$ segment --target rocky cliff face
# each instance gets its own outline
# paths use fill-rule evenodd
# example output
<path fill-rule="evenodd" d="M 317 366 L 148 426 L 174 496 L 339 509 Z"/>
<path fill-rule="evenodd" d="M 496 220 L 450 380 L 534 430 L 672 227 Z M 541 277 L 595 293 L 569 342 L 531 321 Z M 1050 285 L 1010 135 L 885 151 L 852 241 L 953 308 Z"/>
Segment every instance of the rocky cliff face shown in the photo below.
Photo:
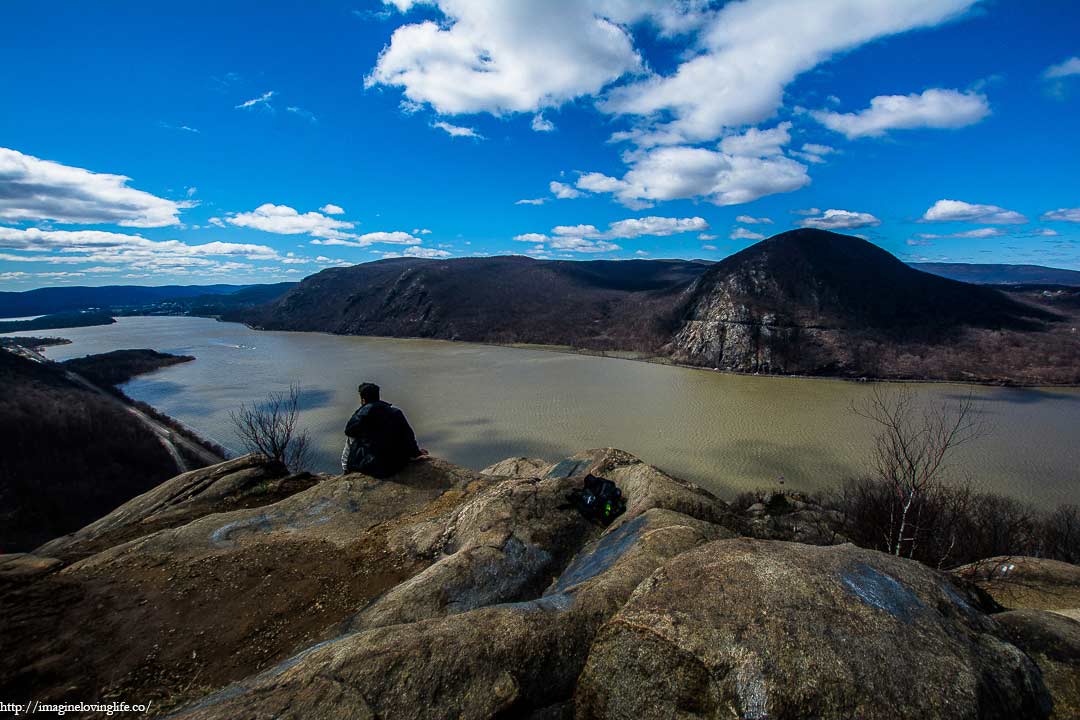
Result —
<path fill-rule="evenodd" d="M 809 545 L 839 538 L 774 526 L 759 508 L 742 517 L 716 497 L 617 450 L 599 448 L 555 463 L 515 457 L 477 473 L 434 459 L 415 463 L 387 482 L 356 474 L 333 477 L 285 476 L 282 470 L 248 457 L 175 478 L 70 537 L 50 543 L 31 556 L 0 556 L 0 633 L 8 642 L 0 662 L 0 695 L 55 700 L 153 698 L 156 713 L 191 720 L 246 718 L 662 718 L 675 717 L 1043 718 L 1070 706 L 1069 684 L 1080 668 L 1073 651 L 1078 623 L 1066 617 L 996 620 L 997 606 L 968 582 L 895 557 L 847 545 Z M 591 525 L 565 501 L 589 472 L 615 480 L 628 499 L 627 512 L 607 528 Z M 804 543 L 761 539 L 796 536 Z"/>
<path fill-rule="evenodd" d="M 955 340 L 960 330 L 970 328 L 1032 330 L 1042 321 L 1056 318 L 1052 313 L 1016 302 L 995 290 L 961 283 L 914 270 L 885 251 L 862 239 L 818 230 L 796 230 L 771 237 L 711 267 L 689 288 L 685 312 L 669 348 L 672 355 L 681 362 L 744 372 L 858 374 L 878 375 L 874 366 L 884 349 L 913 344 L 937 345 Z"/>

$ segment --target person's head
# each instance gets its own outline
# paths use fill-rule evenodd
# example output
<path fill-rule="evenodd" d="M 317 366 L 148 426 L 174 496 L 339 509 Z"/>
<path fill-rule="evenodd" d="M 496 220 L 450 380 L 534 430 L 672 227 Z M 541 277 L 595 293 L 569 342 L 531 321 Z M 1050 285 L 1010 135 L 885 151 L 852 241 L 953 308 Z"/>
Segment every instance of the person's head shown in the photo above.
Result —
<path fill-rule="evenodd" d="M 359 385 L 358 391 L 359 391 L 361 401 L 364 405 L 380 400 L 380 389 L 377 384 L 365 382 Z"/>

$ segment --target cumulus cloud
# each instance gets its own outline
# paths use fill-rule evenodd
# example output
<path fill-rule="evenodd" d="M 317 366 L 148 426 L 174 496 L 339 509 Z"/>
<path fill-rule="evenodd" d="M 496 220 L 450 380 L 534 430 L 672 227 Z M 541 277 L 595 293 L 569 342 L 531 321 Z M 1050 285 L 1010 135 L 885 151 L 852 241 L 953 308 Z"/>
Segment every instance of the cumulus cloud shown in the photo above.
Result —
<path fill-rule="evenodd" d="M 319 208 L 319 211 L 327 215 L 340 215 L 345 213 L 345 210 L 341 207 L 331 203 L 329 203 Z"/>
<path fill-rule="evenodd" d="M 515 205 L 532 205 L 537 206 L 542 205 L 546 202 L 547 198 L 534 198 L 532 199 L 522 199 L 515 202 Z"/>
<path fill-rule="evenodd" d="M 744 224 L 773 224 L 773 220 L 767 217 L 761 217 L 759 218 L 747 215 L 740 215 L 736 217 L 736 222 Z"/>
<path fill-rule="evenodd" d="M 443 22 L 426 21 L 399 26 L 365 82 L 366 86 L 383 85 L 401 87 L 407 100 L 429 105 L 441 114 L 531 112 L 558 105 L 576 97 L 598 93 L 604 86 L 626 73 L 639 70 L 643 63 L 622 23 L 642 14 L 613 7 L 610 14 L 601 6 L 617 4 L 577 0 L 555 0 L 543 3 L 506 2 L 502 0 L 433 0 L 428 3 L 443 13 Z"/>
<path fill-rule="evenodd" d="M 819 122 L 850 139 L 881 136 L 890 130 L 922 128 L 957 128 L 972 125 L 984 119 L 991 111 L 986 97 L 980 93 L 936 88 L 927 90 L 920 94 L 879 96 L 872 99 L 869 108 L 856 113 L 840 113 L 829 111 L 815 111 L 810 114 Z"/>
<path fill-rule="evenodd" d="M 646 236 L 663 237 L 686 232 L 696 232 L 708 229 L 708 224 L 702 217 L 677 218 L 649 216 L 640 218 L 632 218 L 610 223 L 607 230 L 602 231 L 592 224 L 566 225 L 553 227 L 550 235 L 541 233 L 527 233 L 514 236 L 515 241 L 531 243 L 537 246 L 538 250 L 548 249 L 576 252 L 608 252 L 622 249 L 609 240 L 630 239 Z"/>
<path fill-rule="evenodd" d="M 720 149 L 725 153 L 738 156 L 761 157 L 781 154 L 783 149 L 791 140 L 790 133 L 792 122 L 784 122 L 774 128 L 763 130 L 756 128 L 751 128 L 742 134 L 725 137 L 720 143 Z"/>
<path fill-rule="evenodd" d="M 732 232 L 728 237 L 733 240 L 745 239 L 754 240 L 761 240 L 765 238 L 765 235 L 758 233 L 742 227 L 738 227 L 732 231 Z"/>
<path fill-rule="evenodd" d="M 443 250 L 418 246 L 410 246 L 399 252 L 397 251 L 382 252 L 383 258 L 402 257 L 408 257 L 434 259 L 448 257 L 452 254 Z"/>
<path fill-rule="evenodd" d="M 997 228 L 979 228 L 979 229 L 947 234 L 940 234 L 918 233 L 917 237 L 928 240 L 933 239 L 980 239 L 998 237 L 1002 236 L 1004 232 Z"/>
<path fill-rule="evenodd" d="M 583 174 L 576 187 L 594 192 L 608 192 L 627 207 L 646 207 L 654 202 L 701 197 L 714 204 L 723 206 L 747 203 L 768 195 L 794 191 L 810 183 L 806 166 L 789 158 L 777 155 L 762 157 L 732 154 L 694 147 L 657 147 L 632 157 L 630 170 L 620 179 L 594 173 Z"/>
<path fill-rule="evenodd" d="M 223 268 L 236 268 L 236 260 L 255 261 L 275 261 L 280 259 L 278 252 L 272 248 L 264 245 L 218 242 L 191 245 L 175 240 L 153 241 L 138 235 L 94 230 L 60 230 L 0 227 L 0 249 L 13 250 L 24 254 L 3 253 L 0 259 L 9 262 L 42 263 L 54 265 L 96 264 L 95 272 L 112 265 L 135 270 L 176 272 L 188 269 L 197 269 L 207 272 L 218 272 Z M 230 263 L 219 258 L 232 258 Z M 241 264 L 244 269 L 250 266 Z"/>
<path fill-rule="evenodd" d="M 1043 76 L 1046 79 L 1059 79 L 1067 77 L 1080 75 L 1080 57 L 1072 57 L 1060 63 L 1049 67 L 1044 71 Z"/>
<path fill-rule="evenodd" d="M 195 205 L 194 201 L 172 201 L 129 187 L 130 177 L 101 173 L 37 158 L 8 148 L 0 148 L 0 221 L 51 221 L 66 224 L 113 224 L 131 227 L 160 227 L 180 224 L 178 216 L 181 210 Z"/>
<path fill-rule="evenodd" d="M 1048 212 L 1042 216 L 1042 220 L 1047 221 L 1054 221 L 1075 222 L 1080 223 L 1080 208 L 1062 208 L 1057 210 Z"/>
<path fill-rule="evenodd" d="M 422 242 L 420 239 L 404 231 L 394 231 L 390 232 L 379 231 L 356 235 L 349 235 L 345 237 L 336 237 L 312 240 L 311 245 L 331 245 L 353 247 L 367 247 L 378 243 L 408 245 Z"/>
<path fill-rule="evenodd" d="M 953 222 L 957 221 L 988 224 L 1022 224 L 1027 222 L 1027 218 L 1022 214 L 993 205 L 973 204 L 962 201 L 944 199 L 938 201 L 930 208 L 926 212 L 922 218 L 923 222 Z"/>
<path fill-rule="evenodd" d="M 456 125 L 442 121 L 432 122 L 432 127 L 443 131 L 452 137 L 465 137 L 477 139 L 484 139 L 482 135 L 478 133 L 474 128 Z"/>
<path fill-rule="evenodd" d="M 817 217 L 808 217 L 801 221 L 800 226 L 805 227 L 829 230 L 850 229 L 877 226 L 881 224 L 880 220 L 870 213 L 833 209 L 829 209 Z"/>
<path fill-rule="evenodd" d="M 549 189 L 556 198 L 561 199 L 574 199 L 582 196 L 582 193 L 577 190 L 572 186 L 556 181 L 549 182 Z"/>
<path fill-rule="evenodd" d="M 836 152 L 836 149 L 830 146 L 812 143 L 808 143 L 803 145 L 801 150 L 794 150 L 790 151 L 791 155 L 809 163 L 816 164 L 821 164 L 825 162 L 825 156 Z"/>
<path fill-rule="evenodd" d="M 756 124 L 773 114 L 782 103 L 784 89 L 795 77 L 840 53 L 881 37 L 942 23 L 969 9 L 977 0 L 923 0 L 901 3 L 886 0 L 748 0 L 729 3 L 710 15 L 697 38 L 698 49 L 667 76 L 653 74 L 612 90 L 599 106 L 610 113 L 642 117 L 644 128 L 631 138 L 643 145 L 701 142 L 720 136 L 724 128 Z M 655 118 L 673 118 L 653 122 Z"/>
<path fill-rule="evenodd" d="M 711 251 L 717 251 L 718 249 L 716 246 L 707 244 L 702 246 L 703 251 L 704 250 Z"/>
<path fill-rule="evenodd" d="M 542 113 L 538 113 L 533 116 L 531 123 L 532 130 L 539 132 L 553 132 L 556 128 L 554 123 L 544 118 Z"/>
<path fill-rule="evenodd" d="M 344 231 L 354 228 L 354 223 L 334 219 L 315 211 L 311 211 L 303 214 L 288 206 L 265 203 L 253 211 L 236 214 L 226 218 L 226 222 L 235 226 L 253 228 L 273 233 L 290 235 L 305 234 L 318 238 L 331 239 L 346 239 L 352 236 Z"/>

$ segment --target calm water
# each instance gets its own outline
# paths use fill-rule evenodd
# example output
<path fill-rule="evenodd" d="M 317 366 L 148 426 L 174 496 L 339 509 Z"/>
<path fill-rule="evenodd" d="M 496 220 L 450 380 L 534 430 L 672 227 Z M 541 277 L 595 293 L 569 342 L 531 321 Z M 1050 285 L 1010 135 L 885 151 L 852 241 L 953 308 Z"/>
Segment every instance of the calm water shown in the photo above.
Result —
<path fill-rule="evenodd" d="M 342 443 L 344 422 L 357 405 L 356 386 L 361 380 L 380 383 L 385 399 L 405 409 L 424 448 L 451 461 L 477 469 L 508 456 L 536 456 L 554 460 L 591 447 L 614 446 L 634 453 L 650 463 L 727 496 L 746 488 L 773 487 L 781 475 L 789 488 L 820 490 L 863 468 L 870 443 L 871 429 L 848 408 L 868 396 L 871 385 L 838 381 L 738 376 L 617 359 L 436 341 L 346 337 L 310 333 L 258 332 L 241 325 L 197 317 L 118 318 L 116 325 L 40 332 L 72 339 L 74 344 L 47 348 L 49 357 L 62 359 L 123 348 L 147 348 L 195 356 L 198 360 L 139 377 L 123 387 L 130 396 L 147 402 L 228 447 L 235 448 L 228 410 L 299 381 L 304 389 L 303 423 L 317 440 L 319 469 L 335 470 Z M 917 386 L 930 397 L 961 397 L 971 390 L 992 433 L 964 450 L 958 461 L 980 486 L 1046 505 L 1080 501 L 1080 391 L 1071 389 L 1006 389 L 932 384 Z"/>

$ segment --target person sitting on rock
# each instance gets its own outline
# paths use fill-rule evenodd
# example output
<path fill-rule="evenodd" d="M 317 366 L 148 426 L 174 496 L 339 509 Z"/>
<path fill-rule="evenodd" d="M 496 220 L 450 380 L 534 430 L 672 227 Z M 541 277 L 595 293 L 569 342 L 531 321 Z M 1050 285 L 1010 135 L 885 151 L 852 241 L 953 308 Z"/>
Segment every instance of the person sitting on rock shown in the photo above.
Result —
<path fill-rule="evenodd" d="M 398 408 L 380 399 L 380 387 L 373 383 L 362 383 L 359 387 L 361 407 L 354 412 L 344 429 L 347 439 L 341 460 L 343 472 L 359 472 L 378 478 L 386 478 L 398 472 L 411 460 L 427 456 L 427 450 L 418 447 L 414 433 L 403 412 Z"/>

